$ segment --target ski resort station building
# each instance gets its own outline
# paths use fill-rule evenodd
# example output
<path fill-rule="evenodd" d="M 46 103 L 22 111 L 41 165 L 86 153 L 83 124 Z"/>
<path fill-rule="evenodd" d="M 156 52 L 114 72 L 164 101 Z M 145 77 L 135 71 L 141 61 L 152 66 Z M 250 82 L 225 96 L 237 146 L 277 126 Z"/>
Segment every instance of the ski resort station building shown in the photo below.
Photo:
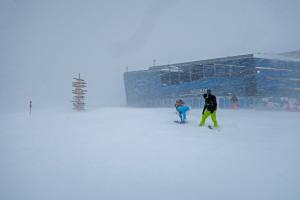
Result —
<path fill-rule="evenodd" d="M 238 97 L 239 106 L 244 108 L 249 107 L 265 106 L 269 105 L 283 107 L 284 102 L 293 101 L 295 105 L 299 104 L 300 94 L 300 51 L 276 55 L 251 54 L 220 58 L 181 63 L 172 64 L 150 67 L 146 70 L 124 72 L 124 79 L 127 105 L 139 107 L 168 107 L 173 106 L 176 99 L 181 98 L 189 105 L 193 107 L 202 107 L 204 102 L 202 96 L 208 87 L 218 97 L 219 107 L 224 108 L 230 107 L 231 99 L 233 95 Z"/>

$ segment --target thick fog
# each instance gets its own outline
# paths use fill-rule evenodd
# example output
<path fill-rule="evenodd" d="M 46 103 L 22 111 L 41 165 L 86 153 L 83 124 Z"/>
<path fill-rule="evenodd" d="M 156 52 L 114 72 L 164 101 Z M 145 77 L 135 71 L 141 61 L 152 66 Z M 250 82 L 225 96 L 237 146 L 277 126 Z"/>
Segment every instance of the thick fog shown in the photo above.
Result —
<path fill-rule="evenodd" d="M 33 108 L 51 108 L 58 107 L 71 110 L 72 88 L 72 78 L 79 73 L 86 81 L 88 85 L 87 103 L 88 109 L 100 106 L 117 106 L 125 104 L 125 98 L 123 82 L 123 73 L 128 65 L 129 70 L 145 69 L 151 65 L 154 58 L 157 65 L 248 53 L 276 53 L 300 49 L 300 0 L 258 0 L 246 1 L 230 0 L 226 1 L 204 0 L 115 0 L 108 1 L 82 0 L 0 0 L 0 7 L 0 108 L 1 112 L 23 110 L 28 108 L 29 99 L 33 101 Z"/>

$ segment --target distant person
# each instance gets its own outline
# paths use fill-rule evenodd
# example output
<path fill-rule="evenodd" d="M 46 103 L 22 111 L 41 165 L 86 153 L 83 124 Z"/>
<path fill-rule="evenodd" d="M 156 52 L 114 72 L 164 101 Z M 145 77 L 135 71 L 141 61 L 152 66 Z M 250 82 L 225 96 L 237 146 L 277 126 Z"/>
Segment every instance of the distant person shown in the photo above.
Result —
<path fill-rule="evenodd" d="M 186 123 L 186 112 L 190 110 L 191 109 L 187 106 L 183 104 L 185 104 L 183 100 L 181 99 L 177 99 L 179 100 L 176 100 L 175 106 L 176 110 L 178 113 L 180 120 L 179 124 L 180 123 Z"/>
<path fill-rule="evenodd" d="M 233 95 L 231 98 L 231 108 L 234 109 L 238 109 L 239 105 L 238 104 L 238 100 L 237 96 Z"/>
<path fill-rule="evenodd" d="M 200 123 L 199 126 L 204 126 L 206 120 L 210 115 L 214 125 L 213 126 L 214 128 L 218 128 L 218 125 L 216 117 L 217 107 L 217 102 L 216 97 L 212 94 L 210 89 L 207 89 L 206 93 L 204 94 L 203 95 L 203 96 L 205 100 L 205 104 L 202 113 L 202 118 Z"/>
<path fill-rule="evenodd" d="M 31 115 L 32 105 L 32 101 L 30 99 L 29 106 L 30 110 L 29 114 Z"/>

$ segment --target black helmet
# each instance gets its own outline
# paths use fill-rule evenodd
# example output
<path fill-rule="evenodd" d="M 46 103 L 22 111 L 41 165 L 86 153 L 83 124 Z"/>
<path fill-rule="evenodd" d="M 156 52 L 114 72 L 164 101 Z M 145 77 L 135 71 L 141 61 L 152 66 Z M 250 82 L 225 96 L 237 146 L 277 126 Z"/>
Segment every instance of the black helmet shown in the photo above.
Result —
<path fill-rule="evenodd" d="M 207 94 L 211 94 L 211 89 L 207 89 L 206 93 L 207 91 Z"/>

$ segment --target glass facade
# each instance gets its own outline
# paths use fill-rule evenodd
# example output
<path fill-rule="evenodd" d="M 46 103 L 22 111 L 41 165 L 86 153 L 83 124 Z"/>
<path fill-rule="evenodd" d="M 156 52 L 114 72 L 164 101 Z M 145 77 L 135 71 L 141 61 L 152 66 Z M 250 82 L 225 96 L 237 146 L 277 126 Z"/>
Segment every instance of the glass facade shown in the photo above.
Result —
<path fill-rule="evenodd" d="M 257 98 L 278 97 L 289 97 L 300 98 L 300 62 L 265 58 L 259 58 L 252 54 L 198 61 L 151 67 L 147 70 L 128 72 L 124 72 L 124 80 L 126 93 L 127 103 L 130 106 L 152 107 L 159 106 L 168 106 L 172 105 L 176 98 L 182 98 L 194 105 L 201 105 L 203 92 L 209 87 L 219 99 L 220 106 L 226 107 L 228 99 L 233 95 L 238 96 L 241 102 L 245 102 L 245 107 L 253 106 Z"/>

